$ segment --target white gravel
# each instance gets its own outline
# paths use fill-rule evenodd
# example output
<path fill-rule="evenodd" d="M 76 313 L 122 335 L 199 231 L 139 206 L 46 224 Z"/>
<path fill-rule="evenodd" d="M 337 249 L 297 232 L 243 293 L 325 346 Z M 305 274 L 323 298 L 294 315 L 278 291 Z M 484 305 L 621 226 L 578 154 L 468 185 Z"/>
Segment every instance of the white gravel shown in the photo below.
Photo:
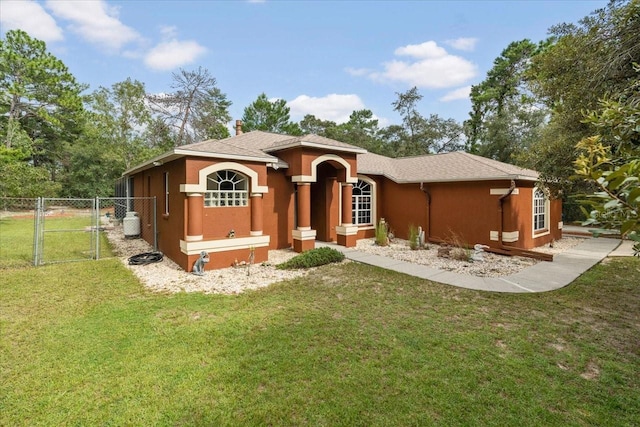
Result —
<path fill-rule="evenodd" d="M 202 277 L 186 272 L 174 262 L 166 257 L 161 262 L 145 265 L 128 265 L 129 257 L 154 250 L 144 239 L 125 239 L 120 226 L 107 231 L 108 238 L 116 254 L 123 264 L 137 276 L 145 287 L 155 292 L 173 293 L 184 292 L 194 292 L 232 294 L 240 293 L 246 290 L 256 289 L 267 286 L 273 283 L 306 275 L 310 270 L 276 270 L 275 265 L 285 261 L 298 254 L 289 249 L 269 251 L 269 261 L 265 263 L 252 265 L 249 270 L 245 267 L 229 268 L 206 271 Z"/>
<path fill-rule="evenodd" d="M 360 251 L 418 264 L 426 265 L 432 268 L 482 277 L 495 277 L 504 276 L 515 273 L 542 261 L 518 256 L 505 256 L 486 252 L 482 254 L 483 261 L 462 261 L 446 258 L 438 257 L 437 252 L 440 246 L 436 244 L 427 244 L 428 249 L 411 250 L 407 240 L 394 238 L 389 246 L 379 246 L 375 244 L 375 239 L 362 239 L 357 241 L 356 249 Z M 584 239 L 566 237 L 558 241 L 554 242 L 553 246 L 546 245 L 535 250 L 540 252 L 555 254 L 560 253 L 579 244 Z"/>
<path fill-rule="evenodd" d="M 125 239 L 121 227 L 109 227 L 106 231 L 115 253 L 126 267 L 132 271 L 141 281 L 145 287 L 155 292 L 171 293 L 190 292 L 237 294 L 244 291 L 268 286 L 273 283 L 306 275 L 310 270 L 277 270 L 274 266 L 291 258 L 297 254 L 291 249 L 269 251 L 269 262 L 253 265 L 248 272 L 246 267 L 230 268 L 208 271 L 201 277 L 183 270 L 166 256 L 162 262 L 146 265 L 128 265 L 128 258 L 134 255 L 152 251 L 152 247 L 142 239 Z M 496 277 L 514 273 L 540 262 L 531 258 L 503 256 L 484 252 L 482 262 L 469 262 L 437 257 L 438 245 L 430 244 L 429 249 L 411 250 L 406 240 L 395 238 L 391 244 L 385 247 L 377 246 L 373 239 L 362 239 L 357 241 L 357 250 L 423 265 L 443 270 L 483 277 Z M 547 246 L 536 250 L 549 253 L 559 253 L 580 243 L 582 238 L 565 238 L 554 243 L 553 248 Z"/>

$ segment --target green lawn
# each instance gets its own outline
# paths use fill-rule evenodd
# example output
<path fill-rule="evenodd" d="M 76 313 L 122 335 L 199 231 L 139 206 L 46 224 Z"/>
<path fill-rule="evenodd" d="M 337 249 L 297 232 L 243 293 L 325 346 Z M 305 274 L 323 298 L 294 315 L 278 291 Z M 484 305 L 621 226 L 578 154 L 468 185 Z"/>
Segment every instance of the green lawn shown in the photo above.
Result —
<path fill-rule="evenodd" d="M 486 293 L 454 288 L 354 263 L 321 267 L 306 277 L 237 296 L 190 294 L 166 295 L 148 293 L 117 260 L 52 265 L 43 267 L 4 270 L 0 276 L 0 426 L 66 425 L 350 425 L 373 426 L 412 425 L 579 425 L 640 425 L 640 260 L 618 259 L 596 267 L 568 287 L 552 293 L 519 295 Z"/>
<path fill-rule="evenodd" d="M 67 261 L 92 259 L 95 255 L 95 249 L 94 233 L 88 232 L 93 226 L 91 215 L 56 218 L 49 218 L 45 217 L 42 256 L 44 263 L 51 263 Z M 0 269 L 23 267 L 33 264 L 33 250 L 34 218 L 12 218 L 8 217 L 0 219 Z M 100 232 L 100 258 L 113 256 L 104 234 Z"/>
<path fill-rule="evenodd" d="M 6 217 L 0 219 L 0 269 L 14 267 L 33 265 L 33 244 L 34 222 L 34 218 L 23 218 L 17 219 Z"/>

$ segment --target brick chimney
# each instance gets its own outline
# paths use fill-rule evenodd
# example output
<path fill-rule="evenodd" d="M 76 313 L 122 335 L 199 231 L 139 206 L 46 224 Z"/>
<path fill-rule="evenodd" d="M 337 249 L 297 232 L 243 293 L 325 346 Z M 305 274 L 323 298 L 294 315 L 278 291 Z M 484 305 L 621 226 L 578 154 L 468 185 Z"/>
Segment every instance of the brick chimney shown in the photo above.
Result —
<path fill-rule="evenodd" d="M 236 120 L 236 125 L 235 129 L 236 135 L 237 136 L 241 135 L 243 133 L 242 128 L 242 121 L 240 120 Z"/>

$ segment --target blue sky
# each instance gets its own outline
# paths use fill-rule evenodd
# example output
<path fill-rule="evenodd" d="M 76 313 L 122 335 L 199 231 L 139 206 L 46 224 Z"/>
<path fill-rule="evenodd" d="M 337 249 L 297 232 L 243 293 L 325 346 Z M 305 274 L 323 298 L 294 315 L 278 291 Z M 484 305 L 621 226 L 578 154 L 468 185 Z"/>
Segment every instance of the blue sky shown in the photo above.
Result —
<path fill-rule="evenodd" d="M 298 121 L 306 114 L 313 114 L 320 118 L 343 123 L 354 109 L 371 109 L 383 127 L 401 120 L 390 104 L 397 98 L 396 94 L 417 86 L 424 97 L 418 108 L 423 115 L 436 114 L 461 121 L 466 119 L 470 110 L 469 87 L 484 79 L 494 60 L 510 42 L 528 38 L 535 42 L 544 39 L 550 26 L 564 22 L 575 22 L 608 2 L 603 0 L 579 1 L 254 1 L 65 1 L 1 0 L 0 5 L 0 33 L 19 27 L 34 37 L 46 41 L 49 50 L 66 64 L 78 81 L 89 85 L 92 90 L 131 78 L 144 82 L 148 93 L 170 92 L 173 72 L 205 68 L 217 79 L 219 87 L 233 103 L 230 111 L 234 119 L 242 117 L 244 108 L 264 92 L 271 98 L 285 99 L 290 107 L 293 120 Z"/>

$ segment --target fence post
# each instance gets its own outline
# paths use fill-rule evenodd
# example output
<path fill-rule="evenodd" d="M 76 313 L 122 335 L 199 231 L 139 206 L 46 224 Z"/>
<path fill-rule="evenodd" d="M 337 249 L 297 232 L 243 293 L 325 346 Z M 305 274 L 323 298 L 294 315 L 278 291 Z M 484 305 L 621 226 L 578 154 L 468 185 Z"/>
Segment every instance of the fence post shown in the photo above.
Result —
<path fill-rule="evenodd" d="M 100 259 L 100 200 L 97 196 L 94 201 L 94 207 L 95 229 L 95 259 L 98 260 Z"/>
<path fill-rule="evenodd" d="M 41 198 L 39 197 L 35 199 L 34 220 L 34 226 L 33 243 L 32 252 L 33 258 L 33 262 L 34 266 L 38 266 L 38 251 L 39 229 L 39 225 L 40 215 L 39 215 L 41 203 Z"/>

